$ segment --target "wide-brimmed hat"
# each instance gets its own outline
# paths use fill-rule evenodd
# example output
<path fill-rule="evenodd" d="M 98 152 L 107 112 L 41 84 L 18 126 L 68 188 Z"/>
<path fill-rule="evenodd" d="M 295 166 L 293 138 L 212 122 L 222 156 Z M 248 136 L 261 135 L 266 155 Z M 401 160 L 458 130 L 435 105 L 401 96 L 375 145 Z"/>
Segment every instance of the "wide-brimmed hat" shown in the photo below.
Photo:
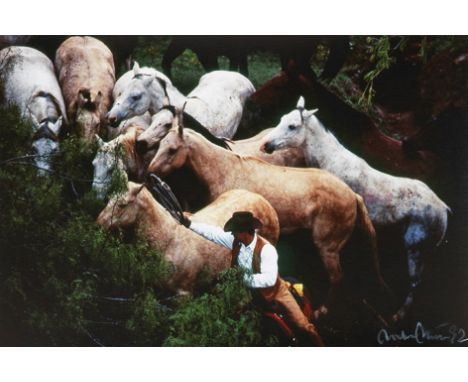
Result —
<path fill-rule="evenodd" d="M 231 218 L 227 221 L 224 227 L 224 231 L 229 232 L 247 232 L 253 229 L 258 229 L 262 227 L 262 224 L 260 220 L 254 217 L 252 213 L 248 211 L 238 211 L 233 214 Z"/>

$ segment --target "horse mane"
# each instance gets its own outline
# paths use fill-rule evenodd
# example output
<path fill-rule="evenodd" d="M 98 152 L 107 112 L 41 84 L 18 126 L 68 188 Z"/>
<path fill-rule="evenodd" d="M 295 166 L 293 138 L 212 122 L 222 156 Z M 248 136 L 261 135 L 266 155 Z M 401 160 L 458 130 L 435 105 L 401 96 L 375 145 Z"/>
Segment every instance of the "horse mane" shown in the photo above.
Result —
<path fill-rule="evenodd" d="M 167 84 L 173 86 L 172 81 L 164 74 L 153 68 L 149 67 L 143 67 L 139 68 L 139 73 L 135 76 L 134 74 L 132 78 L 143 75 L 152 76 L 154 75 L 155 77 L 156 78 L 163 81 Z"/>
<path fill-rule="evenodd" d="M 331 138 L 338 143 L 341 147 L 342 145 L 338 139 L 333 133 L 333 132 L 326 127 L 314 114 L 312 117 L 315 117 L 315 120 L 319 127 Z"/>
<path fill-rule="evenodd" d="M 105 143 L 107 151 L 108 149 L 115 150 L 117 145 L 121 145 L 124 149 L 126 153 L 133 153 L 136 139 L 136 137 L 146 129 L 140 126 L 130 126 L 125 133 L 118 136 L 110 141 Z"/>
<path fill-rule="evenodd" d="M 253 162 L 260 163 L 267 166 L 277 167 L 281 167 L 283 166 L 278 166 L 267 162 L 257 157 L 250 155 L 241 155 L 231 150 L 230 154 L 237 158 L 239 160 L 246 162 Z M 309 167 L 305 168 L 297 167 L 286 167 L 285 170 L 292 173 L 295 172 L 301 173 L 308 172 L 318 172 L 322 173 L 323 170 L 316 168 Z M 203 144 L 209 144 L 213 143 L 207 140 L 202 136 L 195 131 L 189 129 L 190 133 L 198 139 L 200 139 Z"/>
<path fill-rule="evenodd" d="M 204 126 L 197 120 L 189 114 L 183 111 L 183 122 L 184 128 L 188 128 L 199 133 L 212 143 L 228 150 L 231 150 L 230 146 L 227 143 L 225 139 L 218 137 L 214 135 Z M 177 111 L 175 106 L 171 105 L 163 106 L 161 110 L 167 110 L 171 112 L 175 118 Z"/>

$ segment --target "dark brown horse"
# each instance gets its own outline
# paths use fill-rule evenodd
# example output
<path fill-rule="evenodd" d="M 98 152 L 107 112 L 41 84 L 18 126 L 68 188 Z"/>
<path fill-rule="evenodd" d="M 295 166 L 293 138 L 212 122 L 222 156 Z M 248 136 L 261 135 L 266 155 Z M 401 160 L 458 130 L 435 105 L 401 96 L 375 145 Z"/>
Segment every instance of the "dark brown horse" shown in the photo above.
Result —
<path fill-rule="evenodd" d="M 303 73 L 311 72 L 310 61 L 318 45 L 323 42 L 329 47 L 330 51 L 327 62 L 322 72 L 322 78 L 331 78 L 335 76 L 343 64 L 349 49 L 349 36 L 247 36 L 174 36 L 163 57 L 162 66 L 165 73 L 170 77 L 172 62 L 187 49 L 192 50 L 197 56 L 204 69 L 208 72 L 219 69 L 218 56 L 226 56 L 230 61 L 230 70 L 238 70 L 248 77 L 247 55 L 257 51 L 268 51 L 279 55 L 282 68 L 286 68 L 290 60 L 294 61 Z"/>

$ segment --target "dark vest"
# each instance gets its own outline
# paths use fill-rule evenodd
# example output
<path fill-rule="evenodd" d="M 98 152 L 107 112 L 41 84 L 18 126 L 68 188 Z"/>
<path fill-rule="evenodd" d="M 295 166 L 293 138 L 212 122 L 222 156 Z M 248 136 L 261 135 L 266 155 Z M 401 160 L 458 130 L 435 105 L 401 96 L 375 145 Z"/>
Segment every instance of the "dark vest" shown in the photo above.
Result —
<path fill-rule="evenodd" d="M 257 240 L 256 245 L 254 249 L 252 260 L 252 270 L 253 274 L 261 273 L 261 252 L 263 248 L 268 242 L 257 234 Z M 268 301 L 272 301 L 276 295 L 279 289 L 280 283 L 280 279 L 278 274 L 275 284 L 271 287 L 261 288 L 254 288 L 253 290 L 259 294 L 264 300 Z M 231 252 L 232 257 L 231 260 L 231 268 L 237 265 L 238 256 L 240 251 L 241 242 L 235 239 L 233 243 L 233 248 Z"/>

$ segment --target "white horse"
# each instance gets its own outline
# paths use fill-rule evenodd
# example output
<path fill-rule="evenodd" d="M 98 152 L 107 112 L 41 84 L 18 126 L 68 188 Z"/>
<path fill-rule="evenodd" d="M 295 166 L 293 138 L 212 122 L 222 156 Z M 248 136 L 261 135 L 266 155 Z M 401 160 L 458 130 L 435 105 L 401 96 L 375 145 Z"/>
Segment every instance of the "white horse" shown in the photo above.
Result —
<path fill-rule="evenodd" d="M 420 284 L 423 267 L 422 250 L 440 245 L 445 235 L 449 208 L 426 184 L 418 180 L 388 175 L 373 168 L 360 158 L 341 145 L 331 132 L 326 129 L 315 116 L 317 109 L 309 111 L 304 109 L 304 98 L 300 97 L 296 109 L 281 118 L 280 123 L 262 140 L 261 149 L 269 153 L 287 147 L 296 147 L 302 149 L 308 165 L 329 171 L 344 181 L 357 193 L 363 197 L 371 219 L 376 227 L 398 224 L 404 225 L 404 241 L 411 284 L 410 291 L 402 307 L 394 317 L 395 320 L 403 318 L 412 304 L 416 287 Z"/>
<path fill-rule="evenodd" d="M 133 125 L 125 133 L 108 142 L 104 142 L 97 134 L 96 137 L 99 147 L 95 157 L 92 162 L 94 169 L 93 183 L 92 187 L 98 198 L 102 199 L 106 196 L 114 171 L 118 171 L 118 175 L 122 177 L 128 182 L 128 179 L 142 181 L 147 165 L 151 160 L 155 153 L 154 151 L 149 152 L 144 156 L 137 155 L 135 148 L 135 143 L 138 135 L 145 131 L 143 127 Z"/>
<path fill-rule="evenodd" d="M 140 68 L 136 62 L 133 69 L 125 74 L 117 84 L 114 92 L 115 102 L 108 114 L 108 120 L 112 125 L 116 125 L 124 119 L 149 111 L 152 115 L 156 113 L 163 107 L 166 96 L 170 104 L 180 109 L 185 106 L 185 112 L 194 118 L 209 130 L 213 134 L 219 137 L 231 138 L 235 134 L 241 119 L 245 100 L 256 90 L 249 79 L 236 72 L 222 71 L 215 71 L 202 76 L 196 88 L 186 97 L 176 89 L 165 75 L 152 68 Z"/>
<path fill-rule="evenodd" d="M 290 148 L 279 150 L 272 154 L 266 154 L 259 149 L 260 140 L 273 128 L 269 128 L 262 131 L 256 135 L 250 138 L 241 140 L 226 140 L 227 146 L 234 152 L 243 156 L 252 156 L 263 160 L 269 163 L 282 166 L 297 167 L 305 167 L 305 163 L 303 154 L 301 149 Z M 136 149 L 139 154 L 143 155 L 149 150 L 157 150 L 159 143 L 167 134 L 171 128 L 177 111 L 175 107 L 171 106 L 166 106 L 153 116 L 150 126 L 138 136 L 136 144 Z M 215 143 L 216 136 L 208 137 L 212 134 L 204 127 L 187 114 L 184 114 L 184 125 L 202 134 L 211 141 Z"/>
<path fill-rule="evenodd" d="M 41 174 L 50 170 L 50 157 L 58 150 L 58 137 L 63 122 L 67 122 L 66 109 L 58 81 L 56 77 L 53 65 L 49 58 L 37 50 L 27 47 L 9 47 L 0 51 L 0 62 L 4 84 L 4 95 L 7 103 L 17 106 L 23 118 L 32 122 L 33 150 L 36 156 L 35 163 Z"/>

